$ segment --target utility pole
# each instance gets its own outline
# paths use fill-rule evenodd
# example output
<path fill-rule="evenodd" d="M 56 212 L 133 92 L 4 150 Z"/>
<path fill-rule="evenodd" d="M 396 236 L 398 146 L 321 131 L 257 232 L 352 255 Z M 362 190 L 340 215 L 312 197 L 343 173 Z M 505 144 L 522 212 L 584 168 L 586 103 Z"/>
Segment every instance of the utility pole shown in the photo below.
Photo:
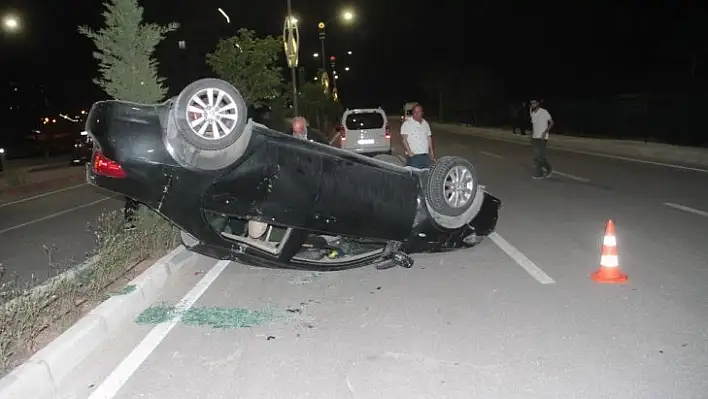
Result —
<path fill-rule="evenodd" d="M 296 69 L 297 67 L 298 48 L 299 43 L 296 37 L 296 28 L 294 19 L 293 21 L 291 0 L 287 0 L 287 11 L 286 24 L 287 36 L 284 35 L 284 40 L 286 40 L 286 48 L 290 45 L 289 54 L 286 54 L 291 71 L 291 75 L 293 95 L 293 108 L 294 116 L 299 116 L 298 98 Z"/>

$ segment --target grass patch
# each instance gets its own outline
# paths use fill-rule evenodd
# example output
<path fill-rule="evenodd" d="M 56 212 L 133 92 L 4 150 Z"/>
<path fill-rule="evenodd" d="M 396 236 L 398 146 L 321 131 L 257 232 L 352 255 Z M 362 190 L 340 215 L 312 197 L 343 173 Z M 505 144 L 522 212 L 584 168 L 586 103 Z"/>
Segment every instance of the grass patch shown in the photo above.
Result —
<path fill-rule="evenodd" d="M 72 279 L 54 279 L 40 292 L 30 290 L 35 283 L 19 283 L 17 279 L 3 279 L 4 269 L 0 263 L 0 281 L 8 280 L 0 285 L 0 376 L 4 375 L 74 323 L 82 315 L 111 294 L 128 295 L 136 288 L 128 286 L 112 287 L 121 283 L 121 279 L 134 278 L 135 267 L 144 261 L 161 257 L 179 245 L 179 231 L 162 217 L 142 205 L 136 213 L 134 230 L 125 232 L 122 211 L 103 214 L 94 230 L 96 238 L 96 262 L 82 270 L 72 269 L 77 278 Z"/>

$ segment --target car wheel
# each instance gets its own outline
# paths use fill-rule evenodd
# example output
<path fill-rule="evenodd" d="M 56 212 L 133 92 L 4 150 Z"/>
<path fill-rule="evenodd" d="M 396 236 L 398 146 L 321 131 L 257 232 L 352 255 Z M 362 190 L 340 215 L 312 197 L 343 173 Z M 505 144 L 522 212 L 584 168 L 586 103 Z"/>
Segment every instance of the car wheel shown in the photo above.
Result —
<path fill-rule="evenodd" d="M 206 170 L 217 170 L 231 165 L 243 155 L 250 141 L 253 125 L 247 118 L 247 108 L 243 99 L 238 90 L 225 81 L 217 79 L 200 79 L 186 86 L 176 98 L 170 101 L 170 108 L 165 121 L 165 140 L 167 150 L 179 164 L 189 169 Z"/>
<path fill-rule="evenodd" d="M 199 240 L 190 234 L 182 230 L 180 232 L 180 238 L 183 246 L 188 249 L 194 248 L 195 246 L 199 244 Z"/>
<path fill-rule="evenodd" d="M 456 217 L 464 214 L 472 207 L 477 191 L 477 179 L 476 172 L 472 164 L 463 158 L 447 156 L 441 158 L 433 165 L 429 171 L 425 192 L 426 200 L 431 211 L 447 217 Z"/>
<path fill-rule="evenodd" d="M 395 156 L 388 154 L 381 154 L 374 156 L 374 159 L 377 159 L 384 162 L 400 166 L 405 166 L 405 165 L 401 160 L 401 159 Z"/>
<path fill-rule="evenodd" d="M 197 149 L 211 151 L 221 150 L 231 146 L 240 138 L 247 123 L 247 107 L 244 100 L 239 91 L 230 84 L 220 79 L 200 79 L 186 86 L 177 97 L 174 106 L 174 114 L 179 136 Z"/>

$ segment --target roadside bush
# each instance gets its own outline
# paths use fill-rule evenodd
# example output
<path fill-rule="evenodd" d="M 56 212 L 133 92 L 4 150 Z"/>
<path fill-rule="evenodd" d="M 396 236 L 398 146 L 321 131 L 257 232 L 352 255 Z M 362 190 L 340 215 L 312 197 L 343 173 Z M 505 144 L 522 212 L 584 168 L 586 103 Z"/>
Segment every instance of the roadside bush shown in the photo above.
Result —
<path fill-rule="evenodd" d="M 105 299 L 110 286 L 122 277 L 131 277 L 130 273 L 135 266 L 148 259 L 157 259 L 179 245 L 179 230 L 156 213 L 141 206 L 136 213 L 134 231 L 124 232 L 122 212 L 114 212 L 102 215 L 95 229 L 96 240 L 95 261 L 86 267 L 73 268 L 67 271 L 74 274 L 74 278 L 54 278 L 45 285 L 46 289 L 32 290 L 33 282 L 20 282 L 12 276 L 4 276 L 4 267 L 0 264 L 0 285 L 0 377 L 42 346 L 42 337 L 45 332 L 50 340 L 54 334 L 60 334 L 80 317 L 83 309 Z"/>

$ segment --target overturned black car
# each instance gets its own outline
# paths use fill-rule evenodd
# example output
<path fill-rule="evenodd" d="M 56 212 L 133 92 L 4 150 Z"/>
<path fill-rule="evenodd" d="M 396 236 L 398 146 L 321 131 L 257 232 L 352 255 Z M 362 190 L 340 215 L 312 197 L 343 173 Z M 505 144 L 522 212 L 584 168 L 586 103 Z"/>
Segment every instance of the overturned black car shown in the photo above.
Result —
<path fill-rule="evenodd" d="M 433 252 L 470 247 L 494 230 L 501 202 L 478 185 L 474 168 L 467 160 L 457 157 L 442 157 L 429 170 L 398 166 L 396 157 L 371 158 L 272 130 L 247 118 L 245 101 L 233 86 L 219 79 L 201 79 L 187 86 L 178 96 L 160 104 L 141 104 L 111 100 L 94 103 L 85 127 L 95 143 L 91 163 L 87 165 L 87 178 L 89 183 L 131 198 L 157 211 L 181 229 L 183 243 L 188 249 L 215 258 L 236 260 L 258 266 L 327 271 L 372 265 L 382 268 L 398 265 L 410 267 L 414 261 L 406 254 L 418 252 Z"/>

